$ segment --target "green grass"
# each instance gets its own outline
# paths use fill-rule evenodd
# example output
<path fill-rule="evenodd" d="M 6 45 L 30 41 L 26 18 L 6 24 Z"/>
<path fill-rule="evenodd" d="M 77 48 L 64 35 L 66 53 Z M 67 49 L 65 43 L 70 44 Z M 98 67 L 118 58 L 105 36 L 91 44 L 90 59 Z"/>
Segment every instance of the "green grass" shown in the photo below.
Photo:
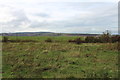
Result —
<path fill-rule="evenodd" d="M 49 78 L 117 78 L 118 76 L 118 58 L 117 43 L 112 44 L 108 43 L 84 43 L 79 45 L 72 43 L 70 43 L 66 42 L 70 39 L 74 39 L 78 37 L 64 37 L 66 36 L 58 37 L 41 37 L 37 36 L 33 37 L 20 36 L 22 37 L 17 37 L 19 39 L 26 40 L 36 40 L 39 42 L 25 42 L 13 43 L 11 42 L 3 43 L 3 54 L 2 52 L 3 58 L 3 78 Z M 48 43 L 43 41 L 47 39 L 48 38 L 50 38 L 56 42 Z M 15 37 L 13 37 L 12 36 L 8 38 L 12 40 L 15 39 L 17 38 Z"/>
<path fill-rule="evenodd" d="M 9 40 L 34 40 L 40 42 L 42 42 L 47 39 L 50 38 L 54 41 L 59 42 L 67 42 L 68 40 L 72 40 L 78 38 L 78 36 L 66 36 L 68 37 L 64 36 L 31 36 L 33 37 L 29 36 L 8 36 Z M 84 37 L 79 37 L 82 39 L 84 39 Z"/>

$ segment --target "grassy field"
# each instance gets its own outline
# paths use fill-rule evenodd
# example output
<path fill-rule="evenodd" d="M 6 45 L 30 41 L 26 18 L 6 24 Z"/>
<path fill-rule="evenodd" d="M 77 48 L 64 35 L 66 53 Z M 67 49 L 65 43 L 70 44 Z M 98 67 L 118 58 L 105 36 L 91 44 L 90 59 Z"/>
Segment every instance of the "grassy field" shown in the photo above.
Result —
<path fill-rule="evenodd" d="M 78 38 L 76 37 L 46 37 L 41 37 L 37 36 L 33 37 L 28 37 L 24 36 L 18 37 L 12 37 L 12 36 L 8 38 L 11 40 L 19 39 L 24 40 L 35 40 L 38 42 L 4 42 L 2 47 L 3 63 L 3 78 L 117 78 L 118 76 L 118 56 L 117 43 L 85 43 L 79 44 L 69 43 L 68 40 Z M 54 41 L 50 43 L 49 42 L 45 42 L 44 40 L 48 39 L 46 38 L 50 38 Z"/>

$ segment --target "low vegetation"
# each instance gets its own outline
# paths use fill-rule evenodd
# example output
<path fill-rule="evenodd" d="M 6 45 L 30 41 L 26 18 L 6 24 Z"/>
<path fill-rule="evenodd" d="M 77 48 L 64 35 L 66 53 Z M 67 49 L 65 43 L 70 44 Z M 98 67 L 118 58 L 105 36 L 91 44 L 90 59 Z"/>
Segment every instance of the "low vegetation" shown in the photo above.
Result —
<path fill-rule="evenodd" d="M 68 42 L 77 43 L 75 44 L 80 44 L 84 42 L 85 41 L 81 40 L 81 38 L 77 38 L 73 40 L 68 40 Z"/>
<path fill-rule="evenodd" d="M 68 37 L 72 39 L 68 40 L 68 42 L 79 44 L 84 43 L 112 43 L 119 42 L 120 40 L 120 36 L 118 35 L 112 35 L 108 32 L 110 31 L 106 31 L 105 33 L 104 31 L 102 35 L 93 37 L 94 36 L 88 36 L 84 38 L 82 37 Z M 36 41 L 33 37 L 33 39 L 28 39 L 22 40 L 24 39 L 18 39 L 22 36 L 17 36 L 15 40 L 15 38 L 11 40 L 12 39 L 9 40 L 7 36 L 4 36 L 2 42 L 31 42 L 42 41 L 38 39 Z M 58 37 L 56 38 L 56 37 L 53 37 L 49 38 L 51 37 L 46 37 L 46 40 L 44 37 L 45 40 L 43 41 L 48 42 L 53 42 L 52 38 L 53 40 L 55 38 L 56 40 L 58 38 L 58 39 L 58 40 L 55 41 L 59 41 L 59 39 L 60 38 L 61 38 L 63 37 Z M 25 36 L 24 37 L 25 39 Z"/>
<path fill-rule="evenodd" d="M 46 42 L 53 42 L 51 38 L 49 38 L 44 41 Z"/>
<path fill-rule="evenodd" d="M 17 38 L 14 36 L 8 36 L 7 39 L 3 38 L 3 46 L 2 50 L 3 60 L 3 78 L 69 78 L 67 79 L 76 78 L 118 78 L 118 53 L 119 45 L 118 40 L 113 37 L 119 37 L 117 36 L 113 36 L 107 37 L 103 35 L 102 36 L 94 37 L 85 37 L 87 38 L 81 37 L 69 37 L 65 36 L 57 37 L 49 37 L 35 36 L 31 37 L 25 36 L 18 36 Z M 105 38 L 105 39 L 105 42 L 99 42 L 100 38 Z M 113 40 L 108 43 L 106 40 L 109 41 L 111 38 Z M 12 42 L 12 41 L 16 41 L 17 42 Z M 106 39 L 107 38 L 109 38 L 110 39 Z M 29 40 L 28 42 L 26 41 Z"/>

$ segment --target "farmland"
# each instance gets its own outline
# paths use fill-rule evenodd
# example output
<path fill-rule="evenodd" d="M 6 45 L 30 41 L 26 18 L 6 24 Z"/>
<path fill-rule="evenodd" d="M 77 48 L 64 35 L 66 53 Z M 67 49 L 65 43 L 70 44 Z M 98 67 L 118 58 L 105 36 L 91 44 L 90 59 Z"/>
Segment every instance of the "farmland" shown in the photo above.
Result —
<path fill-rule="evenodd" d="M 118 76 L 118 47 L 117 43 L 87 43 L 77 44 L 68 42 L 68 40 L 79 38 L 76 36 L 69 36 L 71 37 L 65 36 L 20 36 L 14 37 L 16 36 L 8 36 L 9 40 L 33 40 L 36 42 L 3 42 L 2 46 L 3 72 L 3 78 L 117 78 Z M 45 42 L 46 38 L 47 40 L 49 38 L 53 41 L 51 42 Z M 84 40 L 84 37 L 79 37 L 83 40 Z"/>

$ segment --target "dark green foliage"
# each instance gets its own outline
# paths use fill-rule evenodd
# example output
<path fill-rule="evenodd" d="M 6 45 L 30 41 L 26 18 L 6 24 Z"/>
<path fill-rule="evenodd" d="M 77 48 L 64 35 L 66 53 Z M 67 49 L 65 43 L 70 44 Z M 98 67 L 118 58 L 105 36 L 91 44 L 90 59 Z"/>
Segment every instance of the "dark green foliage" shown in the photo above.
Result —
<path fill-rule="evenodd" d="M 85 40 L 86 43 L 94 43 L 95 41 L 95 37 L 86 37 Z"/>
<path fill-rule="evenodd" d="M 93 37 L 89 36 L 85 38 L 85 42 L 88 43 L 111 43 L 112 41 L 112 43 L 120 41 L 120 36 L 118 35 L 111 35 L 109 31 L 105 31 L 107 32 L 103 32 L 103 34 L 97 37 Z"/>
<path fill-rule="evenodd" d="M 75 41 L 76 44 L 81 44 L 82 42 L 81 38 L 77 38 Z"/>
<path fill-rule="evenodd" d="M 4 36 L 2 41 L 4 42 L 8 42 L 8 37 Z"/>
<path fill-rule="evenodd" d="M 100 37 L 99 36 L 100 42 L 105 43 L 111 42 L 111 35 L 109 31 L 107 30 L 108 31 L 104 32 L 103 33 Z"/>
<path fill-rule="evenodd" d="M 113 43 L 115 42 L 119 42 L 120 40 L 120 36 L 118 35 L 114 35 L 116 36 L 112 36 L 111 39 Z"/>
<path fill-rule="evenodd" d="M 80 44 L 84 42 L 85 41 L 81 40 L 81 38 L 77 38 L 73 40 L 68 40 L 68 42 L 73 42 L 77 44 Z"/>
<path fill-rule="evenodd" d="M 44 41 L 46 42 L 53 42 L 51 38 L 49 38 Z"/>

